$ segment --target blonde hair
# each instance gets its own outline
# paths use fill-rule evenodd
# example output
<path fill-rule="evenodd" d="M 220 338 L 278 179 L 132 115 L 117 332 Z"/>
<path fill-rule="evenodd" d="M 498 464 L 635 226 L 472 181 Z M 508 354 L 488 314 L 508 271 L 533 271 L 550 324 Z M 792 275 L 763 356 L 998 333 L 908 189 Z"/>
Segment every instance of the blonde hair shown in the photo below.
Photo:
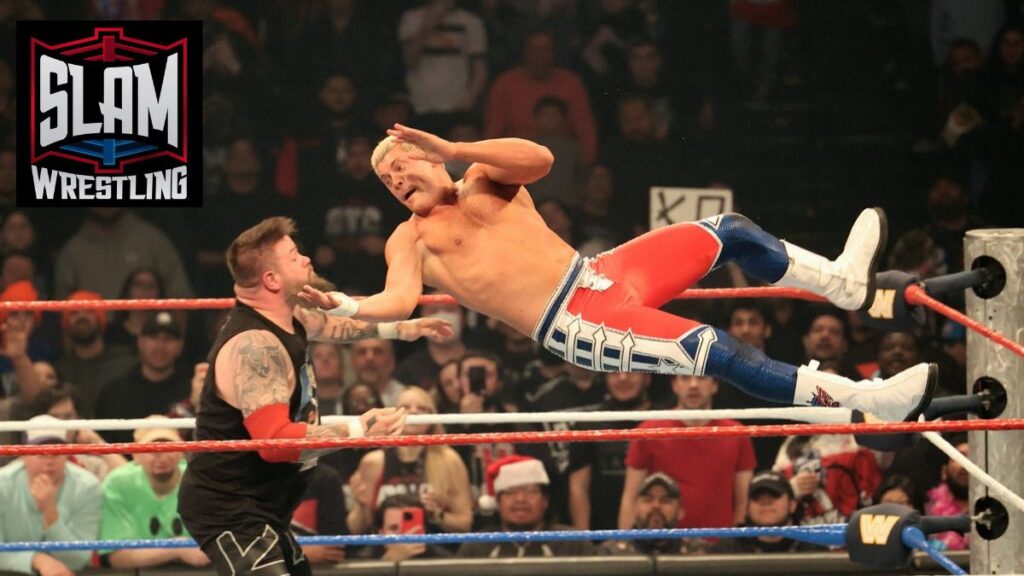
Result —
<path fill-rule="evenodd" d="M 379 175 L 378 166 L 383 160 L 395 147 L 399 147 L 401 150 L 409 152 L 422 152 L 421 148 L 413 144 L 405 142 L 399 143 L 394 136 L 387 136 L 377 144 L 372 153 L 370 162 L 375 174 Z"/>
<path fill-rule="evenodd" d="M 425 481 L 430 484 L 436 493 L 450 497 L 455 489 L 454 481 L 449 466 L 449 461 L 458 461 L 461 465 L 461 459 L 451 447 L 435 445 L 425 447 L 424 466 Z M 432 413 L 437 414 L 437 407 L 433 396 L 421 388 L 411 386 L 402 391 L 399 395 L 412 394 L 416 395 L 420 401 L 431 407 Z M 441 424 L 432 424 L 427 429 L 426 434 L 444 434 L 444 429 Z"/>
<path fill-rule="evenodd" d="M 282 217 L 271 217 L 244 231 L 232 242 L 227 251 L 226 257 L 229 270 L 235 283 L 242 287 L 251 287 L 257 284 L 266 264 L 267 251 L 282 239 L 293 234 L 296 228 L 293 219 Z"/>

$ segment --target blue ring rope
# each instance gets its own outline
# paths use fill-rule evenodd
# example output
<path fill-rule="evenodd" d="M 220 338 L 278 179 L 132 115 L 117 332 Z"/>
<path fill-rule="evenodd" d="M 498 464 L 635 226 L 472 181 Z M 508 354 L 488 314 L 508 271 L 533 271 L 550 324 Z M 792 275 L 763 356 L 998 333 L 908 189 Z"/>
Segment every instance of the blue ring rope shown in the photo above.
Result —
<path fill-rule="evenodd" d="M 423 544 L 451 544 L 471 542 L 501 543 L 514 542 L 541 542 L 595 540 L 658 540 L 688 538 L 747 538 L 765 536 L 778 536 L 820 545 L 841 547 L 845 545 L 846 523 L 810 526 L 746 527 L 694 529 L 653 529 L 587 531 L 575 530 L 535 532 L 501 532 L 377 535 L 325 536 L 297 537 L 299 544 L 353 546 L 425 543 Z M 159 548 L 186 548 L 196 546 L 195 540 L 186 538 L 172 539 L 22 542 L 0 543 L 0 552 L 98 550 Z M 918 527 L 908 526 L 903 530 L 902 538 L 905 545 L 923 551 L 952 574 L 967 574 L 963 570 L 942 553 L 929 545 L 926 537 Z"/>
<path fill-rule="evenodd" d="M 692 529 L 631 530 L 508 532 L 417 534 L 383 535 L 318 536 L 297 537 L 299 544 L 322 545 L 379 545 L 420 543 L 429 544 L 452 544 L 470 542 L 504 543 L 509 542 L 541 542 L 595 540 L 654 540 L 688 538 L 712 538 L 778 536 L 826 546 L 843 546 L 847 524 L 831 524 L 812 526 L 751 527 Z M 0 552 L 41 551 L 104 550 L 152 548 L 183 548 L 197 546 L 193 539 L 174 539 L 20 542 L 0 543 Z"/>
<path fill-rule="evenodd" d="M 929 544 L 926 536 L 917 526 L 908 526 L 903 529 L 902 538 L 905 545 L 922 551 L 929 555 L 933 560 L 952 574 L 957 575 L 963 575 L 967 573 L 940 551 L 934 548 Z"/>

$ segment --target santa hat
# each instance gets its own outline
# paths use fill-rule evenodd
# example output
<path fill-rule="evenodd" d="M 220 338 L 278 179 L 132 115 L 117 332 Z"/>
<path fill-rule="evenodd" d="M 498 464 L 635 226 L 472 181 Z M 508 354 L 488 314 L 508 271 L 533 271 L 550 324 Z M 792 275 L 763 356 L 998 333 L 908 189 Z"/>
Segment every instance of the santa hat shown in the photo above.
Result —
<path fill-rule="evenodd" d="M 40 298 L 38 292 L 30 281 L 22 280 L 10 284 L 0 295 L 0 301 L 11 302 L 23 302 L 36 301 Z M 35 322 L 35 326 L 39 326 L 42 318 L 42 312 L 37 310 L 33 312 L 33 317 Z M 6 320 L 9 312 L 5 311 L 0 314 L 0 321 Z"/>
<path fill-rule="evenodd" d="M 84 290 L 79 290 L 70 294 L 67 299 L 69 301 L 103 301 L 103 296 L 95 292 Z M 105 330 L 107 321 L 106 313 L 99 309 L 94 309 L 84 308 L 81 310 L 93 312 L 96 316 L 98 320 L 99 326 L 101 332 Z M 62 327 L 65 331 L 69 329 L 71 311 L 64 311 L 62 314 Z"/>
<path fill-rule="evenodd" d="M 550 482 L 543 463 L 533 457 L 512 455 L 495 461 L 489 465 L 486 471 L 486 494 L 480 496 L 478 503 L 480 508 L 484 510 L 492 510 L 496 508 L 496 496 L 502 492 L 509 489 L 533 484 L 548 485 Z"/>

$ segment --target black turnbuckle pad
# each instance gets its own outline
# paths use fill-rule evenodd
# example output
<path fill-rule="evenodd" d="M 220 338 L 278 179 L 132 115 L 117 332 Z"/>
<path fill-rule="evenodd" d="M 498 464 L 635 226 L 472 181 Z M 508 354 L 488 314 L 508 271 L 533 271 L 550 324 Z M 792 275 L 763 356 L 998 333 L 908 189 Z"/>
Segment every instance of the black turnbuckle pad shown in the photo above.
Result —
<path fill-rule="evenodd" d="M 975 413 L 982 419 L 991 419 L 1000 416 L 1006 408 L 1008 399 L 1006 389 L 997 379 L 986 376 L 984 376 L 975 381 L 973 388 L 974 393 L 982 397 L 982 408 Z"/>
<path fill-rule="evenodd" d="M 994 540 L 999 538 L 1008 530 L 1009 520 L 1009 514 L 1006 508 L 1001 502 L 994 498 L 987 496 L 978 499 L 975 503 L 973 511 L 975 519 L 975 529 L 984 540 Z"/>
<path fill-rule="evenodd" d="M 948 396 L 933 399 L 924 412 L 926 420 L 933 420 L 954 414 L 965 413 L 980 414 L 985 408 L 985 397 L 977 394 L 968 394 L 964 395 Z"/>
<path fill-rule="evenodd" d="M 849 556 L 851 560 L 878 570 L 900 570 L 908 565 L 913 551 L 903 540 L 904 528 L 915 527 L 928 534 L 946 531 L 969 532 L 971 528 L 971 518 L 965 514 L 954 516 L 923 516 L 918 512 L 908 507 L 894 504 L 882 504 L 865 507 L 856 511 L 851 517 L 846 529 L 845 540 Z"/>
<path fill-rule="evenodd" d="M 911 285 L 921 283 L 917 277 L 900 271 L 887 271 L 876 274 L 875 296 L 871 308 L 858 312 L 865 325 L 881 331 L 907 331 L 924 324 L 925 316 L 923 308 L 909 306 L 905 297 L 906 288 Z"/>
<path fill-rule="evenodd" d="M 934 398 L 924 412 L 927 421 L 959 413 L 971 413 L 983 419 L 990 419 L 998 417 L 1005 410 L 1007 403 L 1007 396 L 1005 388 L 998 380 L 984 375 L 973 384 L 973 394 L 950 396 Z"/>
<path fill-rule="evenodd" d="M 986 270 L 985 277 L 980 284 L 972 287 L 973 290 L 978 297 L 985 299 L 992 298 L 1000 294 L 1005 287 L 1006 283 L 1006 271 L 1002 264 L 995 258 L 988 256 L 980 256 L 974 260 L 971 266 L 971 270 Z"/>

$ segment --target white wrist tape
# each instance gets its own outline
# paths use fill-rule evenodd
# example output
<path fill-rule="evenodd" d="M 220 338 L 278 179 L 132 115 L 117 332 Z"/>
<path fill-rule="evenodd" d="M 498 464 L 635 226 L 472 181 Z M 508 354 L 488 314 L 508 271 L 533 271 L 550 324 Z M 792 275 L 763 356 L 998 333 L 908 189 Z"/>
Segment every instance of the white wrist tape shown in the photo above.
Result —
<path fill-rule="evenodd" d="M 348 438 L 361 438 L 365 436 L 365 429 L 360 418 L 357 417 L 350 420 L 348 424 Z"/>
<path fill-rule="evenodd" d="M 398 339 L 398 322 L 383 322 L 377 324 L 378 334 L 382 339 L 389 339 L 391 340 Z"/>
<path fill-rule="evenodd" d="M 351 317 L 357 313 L 359 308 L 359 304 L 356 300 L 341 292 L 330 292 L 327 294 L 339 302 L 338 306 L 325 312 L 329 315 L 347 317 Z"/>

